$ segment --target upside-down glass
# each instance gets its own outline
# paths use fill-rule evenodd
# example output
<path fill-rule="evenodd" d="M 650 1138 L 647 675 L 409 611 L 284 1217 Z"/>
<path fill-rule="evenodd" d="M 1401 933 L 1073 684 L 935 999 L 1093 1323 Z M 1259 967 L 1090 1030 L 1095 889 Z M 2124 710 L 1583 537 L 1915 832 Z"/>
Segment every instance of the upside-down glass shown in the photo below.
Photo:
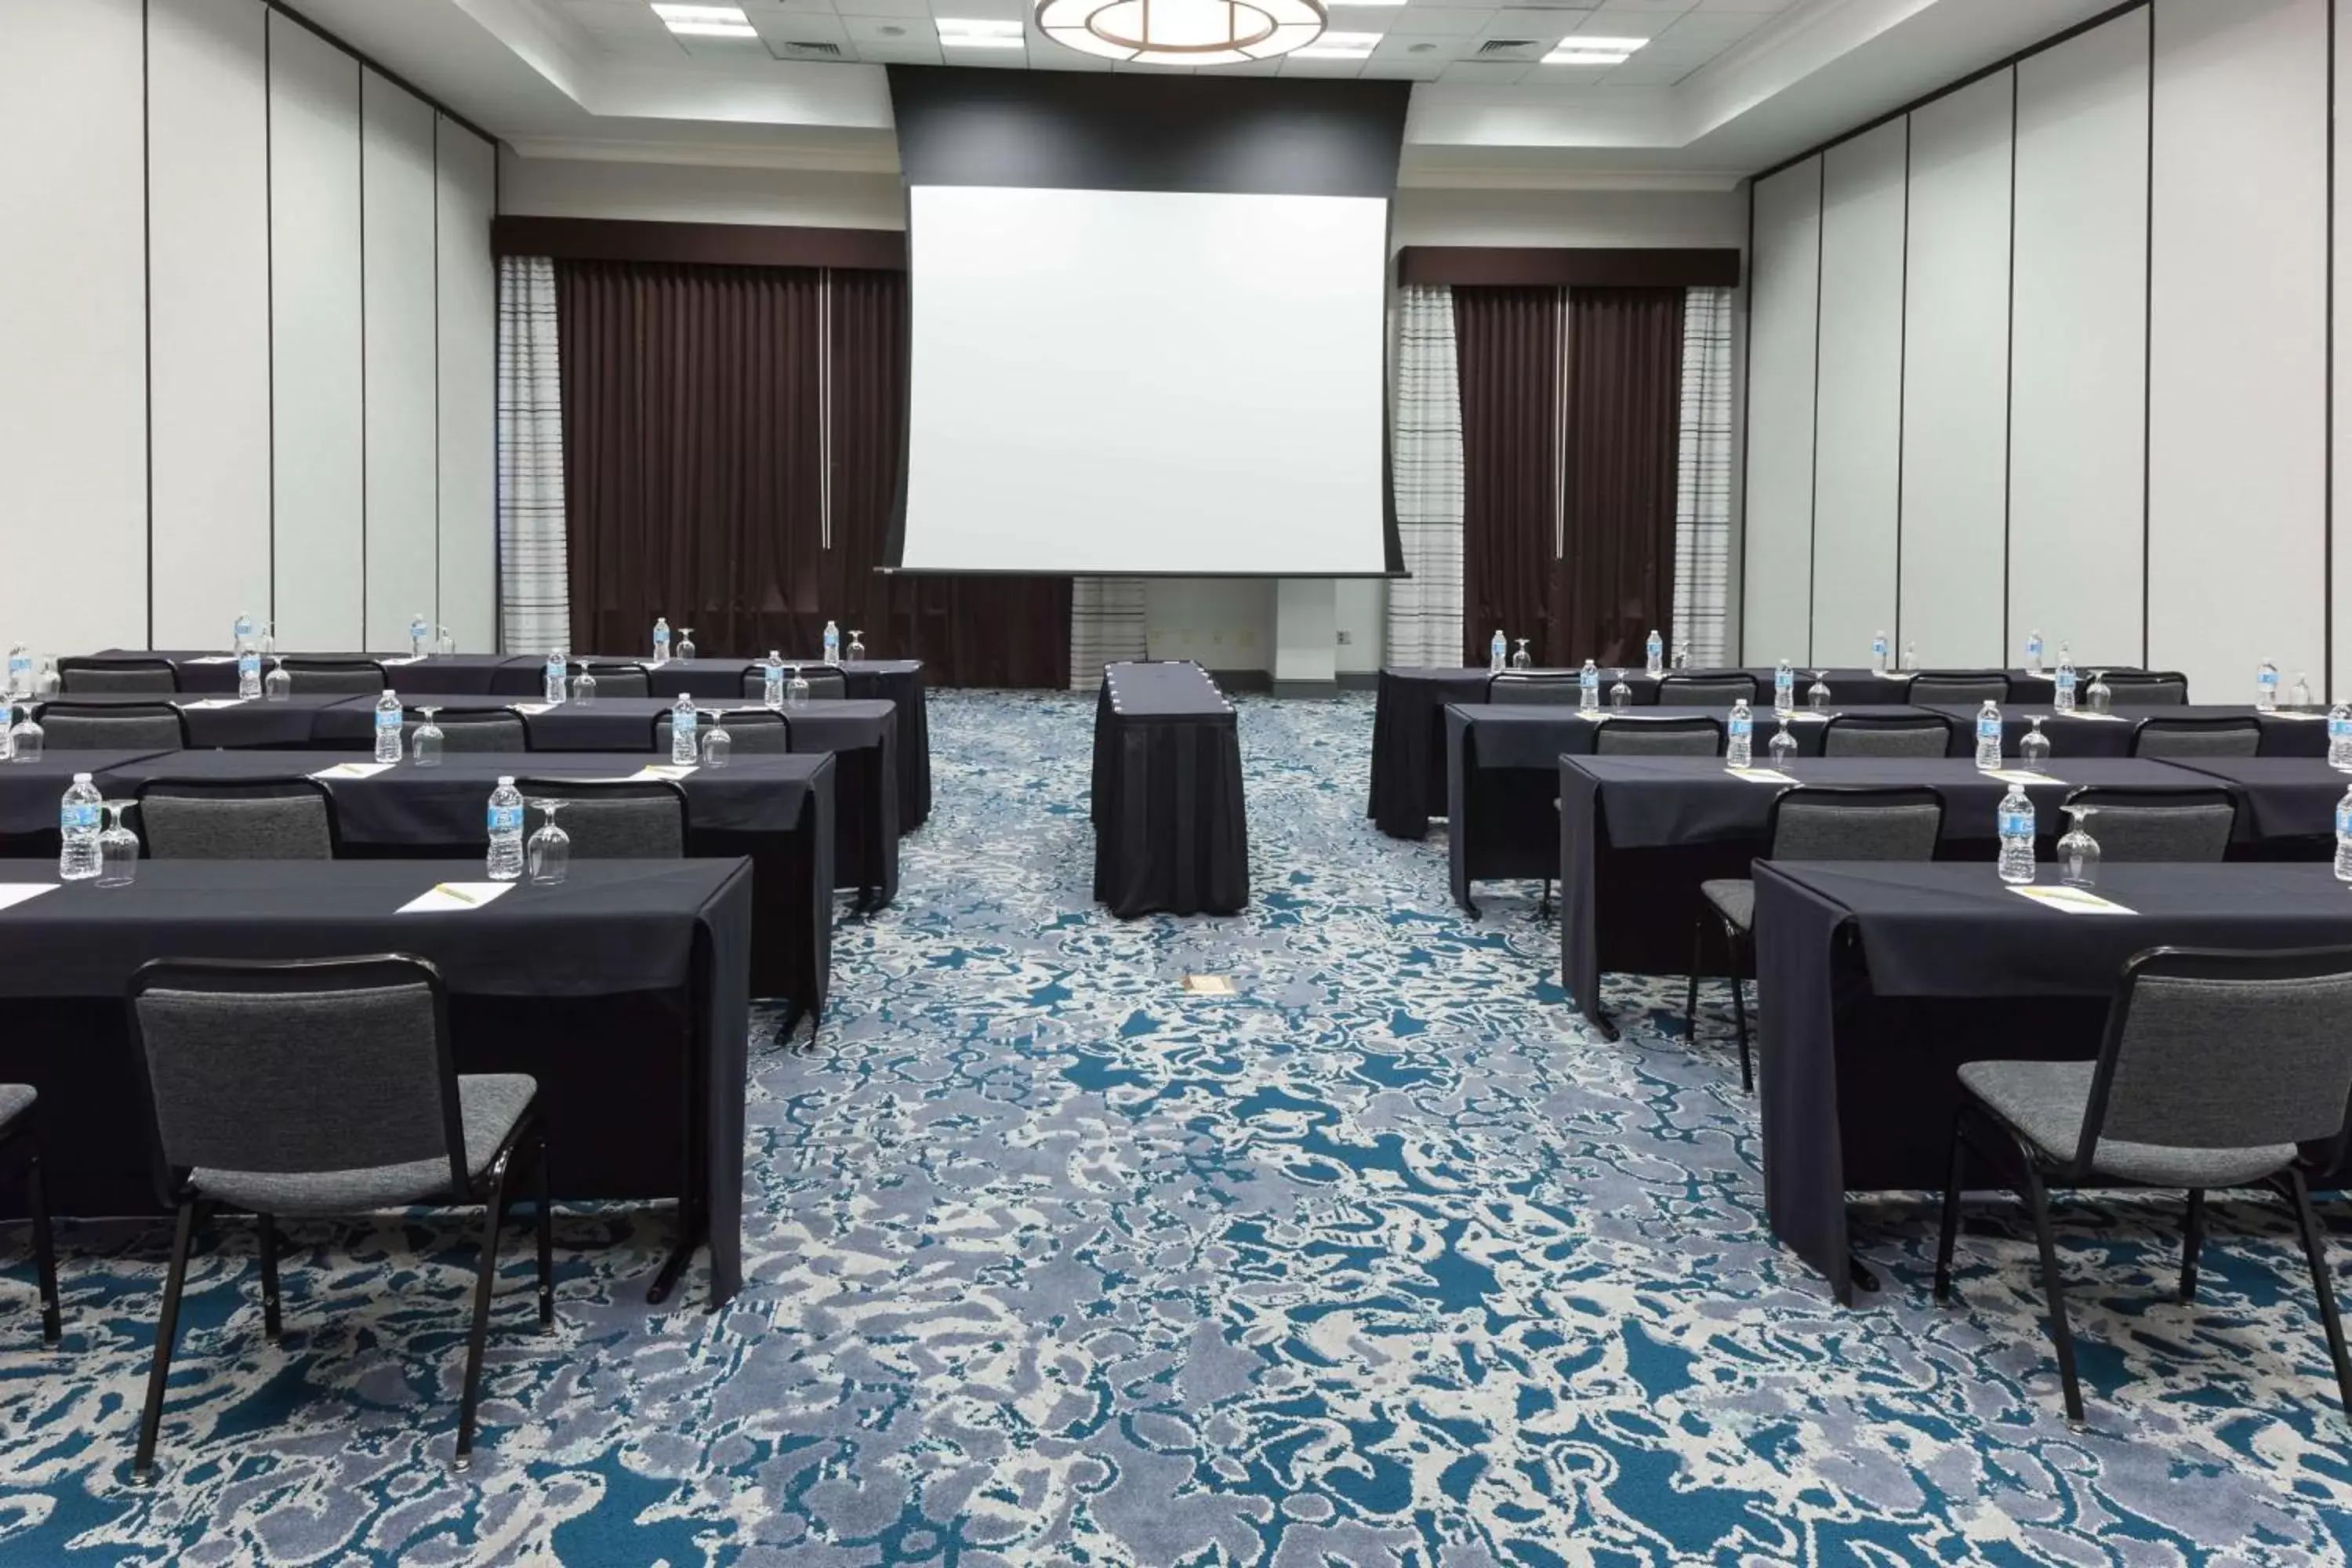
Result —
<path fill-rule="evenodd" d="M 1512 668 L 1523 670 L 1532 668 L 1532 662 L 1528 645 L 1530 639 L 1524 637 L 1517 639 L 1517 650 L 1511 658 Z"/>
<path fill-rule="evenodd" d="M 291 694 L 292 685 L 290 673 L 285 669 L 283 656 L 273 656 L 272 667 L 263 680 L 263 694 L 266 701 L 278 702 L 288 700 Z"/>
<path fill-rule="evenodd" d="M 569 802 L 533 798 L 526 804 L 541 811 L 546 820 L 530 837 L 526 847 L 526 864 L 529 879 L 536 884 L 550 885 L 562 883 L 567 876 L 570 847 L 570 837 L 556 823 L 556 814 Z"/>
<path fill-rule="evenodd" d="M 2019 748 L 2023 771 L 2046 775 L 2053 748 L 2051 739 L 2042 731 L 2043 717 L 2036 714 L 2029 719 L 2030 730 L 2021 738 Z"/>
<path fill-rule="evenodd" d="M 1632 692 L 1626 679 L 1627 671 L 1622 668 L 1614 670 L 1614 679 L 1609 692 L 1609 700 L 1612 710 L 1624 711 L 1630 708 L 1632 701 Z"/>
<path fill-rule="evenodd" d="M 52 656 L 43 656 L 36 676 L 34 696 L 44 700 L 58 697 L 61 693 L 62 684 L 57 658 Z"/>
<path fill-rule="evenodd" d="M 445 733 L 435 721 L 435 717 L 440 710 L 438 706 L 420 706 L 417 710 L 423 717 L 423 721 L 412 733 L 412 754 L 415 764 L 420 767 L 436 766 L 441 763 L 444 752 Z"/>
<path fill-rule="evenodd" d="M 34 719 L 32 707 L 11 704 L 7 709 L 8 715 L 14 721 L 9 730 L 9 761 L 16 763 L 34 763 L 42 760 L 45 742 L 45 731 Z M 14 717 L 21 711 L 21 720 Z"/>
<path fill-rule="evenodd" d="M 585 660 L 582 660 L 577 677 L 573 679 L 572 689 L 572 702 L 581 706 L 593 705 L 595 699 L 597 683 Z"/>
<path fill-rule="evenodd" d="M 1830 706 L 1832 700 L 1832 692 L 1826 682 L 1826 669 L 1815 669 L 1813 683 L 1809 687 L 1807 695 L 1809 708 L 1815 711 L 1826 711 Z"/>
<path fill-rule="evenodd" d="M 2089 889 L 2097 883 L 2102 851 L 2084 825 L 2095 812 L 2095 807 L 2068 804 L 2062 807 L 2073 820 L 2071 827 L 2055 846 L 2063 885 Z"/>
<path fill-rule="evenodd" d="M 2104 670 L 2095 672 L 2084 694 L 2089 711 L 2099 714 L 2110 713 L 2112 706 L 2112 691 L 2104 680 Z"/>
<path fill-rule="evenodd" d="M 850 662 L 863 661 L 866 657 L 867 650 L 862 640 L 862 631 L 852 628 L 845 656 Z"/>
<path fill-rule="evenodd" d="M 811 700 L 811 689 L 799 666 L 795 665 L 791 667 L 784 695 L 785 708 L 795 709 L 805 707 Z"/>
<path fill-rule="evenodd" d="M 437 633 L 435 645 L 435 650 L 437 655 L 444 657 L 455 656 L 457 649 L 457 642 L 449 628 L 445 626 L 437 626 Z"/>
<path fill-rule="evenodd" d="M 723 714 L 716 711 L 703 713 L 701 759 L 705 765 L 714 767 L 726 765 L 731 757 L 731 736 L 723 727 Z"/>
<path fill-rule="evenodd" d="M 697 648 L 692 640 L 692 628 L 681 626 L 680 638 L 673 648 L 672 655 L 673 659 L 691 659 L 697 658 Z"/>
<path fill-rule="evenodd" d="M 100 870 L 95 885 L 100 888 L 131 886 L 135 878 L 141 846 L 137 835 L 124 825 L 123 815 L 133 803 L 127 800 L 102 801 L 100 807 L 106 815 L 106 825 L 99 838 Z"/>

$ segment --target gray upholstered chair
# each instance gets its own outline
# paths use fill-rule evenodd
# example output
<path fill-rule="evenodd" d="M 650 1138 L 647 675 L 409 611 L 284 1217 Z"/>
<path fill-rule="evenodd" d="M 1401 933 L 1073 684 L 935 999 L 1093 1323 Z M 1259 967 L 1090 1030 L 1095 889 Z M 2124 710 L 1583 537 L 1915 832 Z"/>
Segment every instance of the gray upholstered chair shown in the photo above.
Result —
<path fill-rule="evenodd" d="M 177 668 L 169 659 L 103 659 L 69 658 L 59 660 L 60 690 L 68 695 L 172 695 L 178 690 Z"/>
<path fill-rule="evenodd" d="M 734 708 L 714 717 L 706 713 L 698 721 L 706 731 L 713 722 L 727 730 L 734 754 L 784 754 L 790 751 L 786 716 L 768 710 Z M 671 750 L 672 728 L 670 716 L 667 712 L 654 721 L 652 748 L 666 757 Z"/>
<path fill-rule="evenodd" d="M 651 695 L 650 672 L 645 665 L 634 662 L 588 660 L 583 663 L 584 671 L 595 679 L 597 695 L 605 698 L 645 698 Z"/>
<path fill-rule="evenodd" d="M 1706 674 L 1668 674 L 1661 678 L 1657 689 L 1660 705 L 1729 709 L 1736 701 L 1745 700 L 1753 704 L 1759 700 L 1759 684 L 1752 675 L 1735 671 Z"/>
<path fill-rule="evenodd" d="M 2011 685 L 2007 675 L 2000 671 L 1925 671 L 1915 676 L 1907 686 L 1905 700 L 1914 704 L 1978 704 L 1985 701 L 2008 702 Z"/>
<path fill-rule="evenodd" d="M 845 673 L 835 667 L 804 664 L 798 667 L 803 679 L 808 683 L 810 700 L 845 700 L 847 696 Z M 761 666 L 754 665 L 747 668 L 742 679 L 741 695 L 755 700 L 764 698 L 765 673 Z M 787 683 L 793 666 L 788 662 L 785 667 Z"/>
<path fill-rule="evenodd" d="M 2100 847 L 2102 862 L 2221 862 L 2234 834 L 2238 809 L 2235 797 L 2226 788 L 2192 786 L 2084 786 L 2071 791 L 2063 804 L 2095 808 L 2084 828 Z"/>
<path fill-rule="evenodd" d="M 39 1147 L 33 1122 L 38 1093 L 29 1085 L 0 1083 L 0 1174 L 23 1174 L 31 1228 L 44 1342 L 54 1347 L 61 1336 L 61 1317 L 53 1242 L 41 1172 Z"/>
<path fill-rule="evenodd" d="M 2084 1415 L 2045 1191 L 2050 1185 L 2182 1189 L 2188 1196 L 2180 1299 L 2193 1299 L 2208 1189 L 2269 1185 L 2294 1208 L 2342 1402 L 2352 1414 L 2352 1370 L 2333 1296 L 2322 1233 L 2310 1205 L 2304 1171 L 2332 1169 L 2344 1152 L 2347 1095 L 2352 1095 L 2352 1033 L 2342 1026 L 2352 1007 L 2352 948 L 2261 952 L 2157 949 L 2137 954 L 2125 966 L 2095 1061 L 1974 1060 L 1958 1068 L 1960 1100 L 1945 1190 L 1935 1280 L 1935 1299 L 1948 1302 L 1961 1189 L 1990 1173 L 2025 1200 L 2035 1229 L 2049 1321 L 2069 1423 L 2080 1426 Z"/>
<path fill-rule="evenodd" d="M 2185 675 L 2170 672 L 2136 671 L 2105 671 L 2099 677 L 2109 689 L 2112 708 L 2179 706 L 2188 702 L 2188 682 Z"/>
<path fill-rule="evenodd" d="M 2220 757 L 2252 757 L 2259 752 L 2262 736 L 2259 722 L 2252 717 L 2173 718 L 2142 720 L 2133 738 L 2132 756 L 2162 760 Z"/>
<path fill-rule="evenodd" d="M 1549 672 L 1540 674 L 1507 672 L 1494 676 L 1489 682 L 1487 701 L 1496 705 L 1519 705 L 1574 706 L 1579 700 L 1580 679 L 1576 674 Z"/>
<path fill-rule="evenodd" d="M 1725 740 L 1723 724 L 1709 717 L 1654 718 L 1612 716 L 1597 729 L 1593 742 L 1593 754 L 1604 756 L 1677 756 L 1717 757 L 1723 753 Z"/>
<path fill-rule="evenodd" d="M 1945 806 L 1941 794 L 1927 786 L 1882 787 L 1798 786 L 1780 791 L 1769 808 L 1765 836 L 1766 858 L 1776 860 L 1833 860 L 1923 862 L 1933 859 L 1940 836 Z M 1755 897 L 1752 880 L 1717 879 L 1701 883 L 1704 908 L 1696 926 L 1685 1006 L 1686 1033 L 1696 1040 L 1696 1002 L 1709 917 L 1721 931 L 1727 956 L 1738 1030 L 1743 1091 L 1753 1089 L 1752 1065 L 1742 980 L 1751 964 Z"/>
<path fill-rule="evenodd" d="M 146 1111 L 159 1194 L 176 1213 L 176 1227 L 132 1473 L 135 1483 L 150 1481 L 197 1210 L 226 1206 L 253 1212 L 258 1226 L 265 1334 L 274 1342 L 281 1332 L 276 1217 L 339 1216 L 430 1204 L 485 1209 L 455 1454 L 457 1468 L 469 1467 L 499 1226 L 510 1200 L 509 1172 L 519 1163 L 536 1171 L 539 1327 L 553 1324 L 551 1213 L 534 1079 L 521 1074 L 458 1075 L 454 1068 L 443 981 L 431 964 L 402 954 L 284 963 L 158 960 L 139 970 L 129 991 L 134 1063 Z"/>
<path fill-rule="evenodd" d="M 281 661 L 289 679 L 289 690 L 294 694 L 378 695 L 394 685 L 381 662 L 367 660 L 334 660 L 288 657 Z"/>
<path fill-rule="evenodd" d="M 528 731 L 522 716 L 505 707 L 437 709 L 432 722 L 443 732 L 443 754 L 520 752 L 528 750 Z M 404 721 L 404 739 L 413 753 L 413 735 L 423 719 L 412 718 Z"/>
<path fill-rule="evenodd" d="M 677 784 L 665 779 L 598 781 L 556 778 L 524 778 L 516 786 L 527 799 L 551 799 L 565 802 L 559 825 L 570 839 L 572 859 L 674 859 L 684 857 L 688 816 L 686 794 Z"/>
<path fill-rule="evenodd" d="M 138 826 L 148 858 L 158 859 L 320 860 L 341 858 L 340 829 L 331 793 L 322 782 L 290 774 L 285 777 L 231 780 L 152 778 L 136 791 Z"/>
<path fill-rule="evenodd" d="M 167 702 L 123 704 L 77 703 L 60 700 L 43 704 L 38 717 L 47 751 L 76 751 L 121 749 L 181 750 L 187 746 L 186 726 L 180 710 Z"/>
<path fill-rule="evenodd" d="M 1938 714 L 1897 715 L 1838 714 L 1829 720 L 1823 731 L 1823 757 L 1941 758 L 1949 753 L 1951 729 L 1949 721 Z"/>

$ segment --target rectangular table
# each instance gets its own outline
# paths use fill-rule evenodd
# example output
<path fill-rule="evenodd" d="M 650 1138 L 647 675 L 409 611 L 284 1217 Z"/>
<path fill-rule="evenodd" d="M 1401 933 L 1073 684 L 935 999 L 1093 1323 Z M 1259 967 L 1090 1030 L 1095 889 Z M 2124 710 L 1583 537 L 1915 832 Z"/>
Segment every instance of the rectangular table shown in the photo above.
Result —
<path fill-rule="evenodd" d="M 2116 708 L 2110 716 L 2059 715 L 2044 704 L 2002 706 L 2004 756 L 2017 756 L 2021 738 L 2036 718 L 2042 720 L 2042 732 L 2051 741 L 2053 759 L 2130 756 L 2140 722 L 2149 719 L 2255 718 L 2261 729 L 2261 755 L 2325 757 L 2326 742 L 2325 713 L 2291 713 L 2258 714 L 2252 705 L 2188 705 Z M 1974 725 L 1980 705 L 1930 704 L 1929 710 L 1952 718 L 1968 742 L 1965 754 L 1973 754 Z"/>
<path fill-rule="evenodd" d="M 511 661 L 511 656 L 498 654 L 427 655 L 416 659 L 404 653 L 366 652 L 315 652 L 281 649 L 276 657 L 299 660 L 371 660 L 385 665 L 386 676 L 394 689 L 485 694 L 491 690 L 494 675 Z M 237 689 L 236 659 L 223 650 L 156 650 L 110 648 L 89 657 L 99 659 L 169 660 L 176 667 L 181 692 L 197 695 L 233 695 Z M 265 675 L 272 660 L 263 659 Z"/>
<path fill-rule="evenodd" d="M 741 1286 L 741 1205 L 751 872 L 740 858 L 664 862 L 577 862 L 562 886 L 520 885 L 480 909 L 425 915 L 395 912 L 438 880 L 480 880 L 480 862 L 142 862 L 133 887 L 64 886 L 0 911 L 0 993 L 10 1024 L 0 1035 L 0 1078 L 39 1089 L 48 1200 L 61 1214 L 106 1215 L 158 1211 L 136 1094 L 124 997 L 135 970 L 153 957 L 287 959 L 401 952 L 433 962 L 446 977 L 457 1066 L 463 1072 L 529 1072 L 537 1081 L 549 1134 L 552 1195 L 566 1200 L 677 1198 L 679 1237 L 650 1299 L 664 1299 L 698 1242 L 711 1247 L 713 1308 Z M 54 870 L 28 862 L 0 862 L 0 882 L 54 881 Z"/>
<path fill-rule="evenodd" d="M 1759 1100 L 1768 1214 L 1775 1236 L 1826 1275 L 1839 1301 L 1851 1304 L 1854 1281 L 1845 1200 L 1849 1192 L 1938 1190 L 1947 1176 L 1959 1064 L 1977 1059 L 2087 1059 L 2096 1057 L 2107 1005 L 2126 959 L 2163 944 L 2261 950 L 2352 943 L 2352 897 L 2325 865 L 2107 865 L 2095 891 L 2136 911 L 2132 916 L 2072 914 L 2039 906 L 2000 884 L 1991 866 L 1763 862 L 1756 865 Z M 2252 1057 L 2262 1041 L 2227 1042 Z"/>
<path fill-rule="evenodd" d="M 37 761 L 0 761 L 0 857 L 56 856 L 59 847 L 59 812 L 64 794 L 79 773 L 90 773 L 96 784 L 109 768 L 162 753 L 152 748 L 137 749 L 47 752 Z"/>
<path fill-rule="evenodd" d="M 2352 776 L 2329 767 L 2321 757 L 2267 756 L 2184 760 L 2173 765 L 2200 777 L 2199 782 L 2223 784 L 2237 796 L 2240 808 L 2238 833 L 2240 839 L 2272 851 L 2273 858 L 2296 857 L 2333 858 L 2334 809 L 2352 786 Z M 2095 818 L 2090 827 L 2096 837 Z"/>
<path fill-rule="evenodd" d="M 1094 896 L 1122 919 L 1152 911 L 1234 913 L 1247 903 L 1248 878 L 1245 812 L 1236 718 L 1232 706 L 1197 663 L 1114 663 L 1107 666 L 1096 718 L 1091 805 L 1096 838 Z"/>
<path fill-rule="evenodd" d="M 1764 835 L 1772 799 L 1788 785 L 1737 778 L 1719 763 L 1703 759 L 1563 757 L 1559 761 L 1561 982 L 1590 1022 L 1614 1037 L 1600 1002 L 1600 976 L 1604 971 L 1661 974 L 1688 973 L 1703 880 L 1746 878 L 1750 861 L 1765 853 Z M 1801 760 L 1784 770 L 1800 784 L 1879 787 L 1931 785 L 1946 799 L 1942 854 L 1990 861 L 1996 845 L 1995 807 L 2009 784 L 1979 773 L 1969 759 L 1837 758 Z M 2135 759 L 2078 759 L 2026 788 L 2045 846 L 2060 836 L 2059 804 L 2080 785 L 2188 785 L 2203 782 L 2199 775 L 2168 764 Z"/>
<path fill-rule="evenodd" d="M 698 768 L 678 782 L 688 799 L 689 856 L 747 858 L 753 869 L 749 983 L 752 994 L 784 998 L 793 1009 L 786 1026 L 803 1012 L 820 1017 L 829 989 L 835 876 L 832 859 L 833 759 L 819 755 L 744 757 L 719 769 Z M 486 803 L 499 777 L 618 777 L 633 773 L 654 759 L 636 754 L 453 754 L 433 768 L 404 763 L 370 777 L 323 780 L 333 799 L 347 856 L 367 858 L 470 855 L 478 880 L 487 848 Z M 110 798 L 130 798 L 142 783 L 161 778 L 230 781 L 304 774 L 333 765 L 339 757 L 319 752 L 292 756 L 252 752 L 182 752 L 126 759 L 99 771 L 96 783 Z M 540 824 L 527 813 L 527 831 Z"/>
<path fill-rule="evenodd" d="M 57 700 L 76 707 L 115 708 L 150 706 L 168 701 L 182 712 L 191 747 L 305 749 L 315 742 L 320 715 L 355 701 L 366 706 L 375 700 L 340 694 L 295 694 L 278 700 L 215 695 L 70 694 Z M 45 721 L 49 704 L 41 704 L 35 717 Z M 460 700 L 478 703 L 478 697 Z"/>

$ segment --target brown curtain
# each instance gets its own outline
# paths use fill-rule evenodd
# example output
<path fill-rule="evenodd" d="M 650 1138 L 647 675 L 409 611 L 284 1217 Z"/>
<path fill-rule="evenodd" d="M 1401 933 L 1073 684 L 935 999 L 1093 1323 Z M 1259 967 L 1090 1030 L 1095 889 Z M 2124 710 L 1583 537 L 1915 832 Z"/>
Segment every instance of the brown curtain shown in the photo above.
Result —
<path fill-rule="evenodd" d="M 555 266 L 562 351 L 572 636 L 575 651 L 618 655 L 647 653 L 655 617 L 667 616 L 675 633 L 692 626 L 700 652 L 750 658 L 772 646 L 814 652 L 813 616 L 822 625 L 818 571 L 821 495 L 817 343 L 822 274 L 815 269 L 561 260 Z"/>
<path fill-rule="evenodd" d="M 1648 629 L 1670 628 L 1678 463 L 1684 290 L 1676 289 L 1583 289 L 1457 287 L 1454 295 L 1465 460 L 1465 651 L 1466 663 L 1483 667 L 1494 628 L 1524 638 L 1538 665 L 1640 665 Z"/>

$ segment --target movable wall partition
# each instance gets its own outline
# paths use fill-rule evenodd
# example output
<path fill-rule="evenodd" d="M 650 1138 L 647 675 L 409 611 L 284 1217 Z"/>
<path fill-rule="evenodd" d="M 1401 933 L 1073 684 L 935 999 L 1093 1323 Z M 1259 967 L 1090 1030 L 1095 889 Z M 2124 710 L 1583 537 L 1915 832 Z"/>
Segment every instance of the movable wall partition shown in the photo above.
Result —
<path fill-rule="evenodd" d="M 100 646 L 226 647 L 237 611 L 276 619 L 284 647 L 404 648 L 409 617 L 420 610 L 475 651 L 495 646 L 493 143 L 264 0 L 71 0 L 71 4 L 0 4 L 0 535 L 15 564 L 0 577 L 0 639 L 62 654 Z"/>
<path fill-rule="evenodd" d="M 1878 629 L 1932 666 L 2015 664 L 2032 630 L 2068 642 L 2080 660 L 2179 668 L 2214 700 L 2247 697 L 2260 659 L 2352 694 L 2352 570 L 2336 562 L 2330 446 L 2346 440 L 2345 412 L 2329 430 L 2335 285 L 2352 256 L 2331 234 L 2331 58 L 2346 42 L 2331 0 L 2146 0 L 1761 178 L 1755 183 L 1742 609 L 1747 659 L 1861 665 Z"/>

